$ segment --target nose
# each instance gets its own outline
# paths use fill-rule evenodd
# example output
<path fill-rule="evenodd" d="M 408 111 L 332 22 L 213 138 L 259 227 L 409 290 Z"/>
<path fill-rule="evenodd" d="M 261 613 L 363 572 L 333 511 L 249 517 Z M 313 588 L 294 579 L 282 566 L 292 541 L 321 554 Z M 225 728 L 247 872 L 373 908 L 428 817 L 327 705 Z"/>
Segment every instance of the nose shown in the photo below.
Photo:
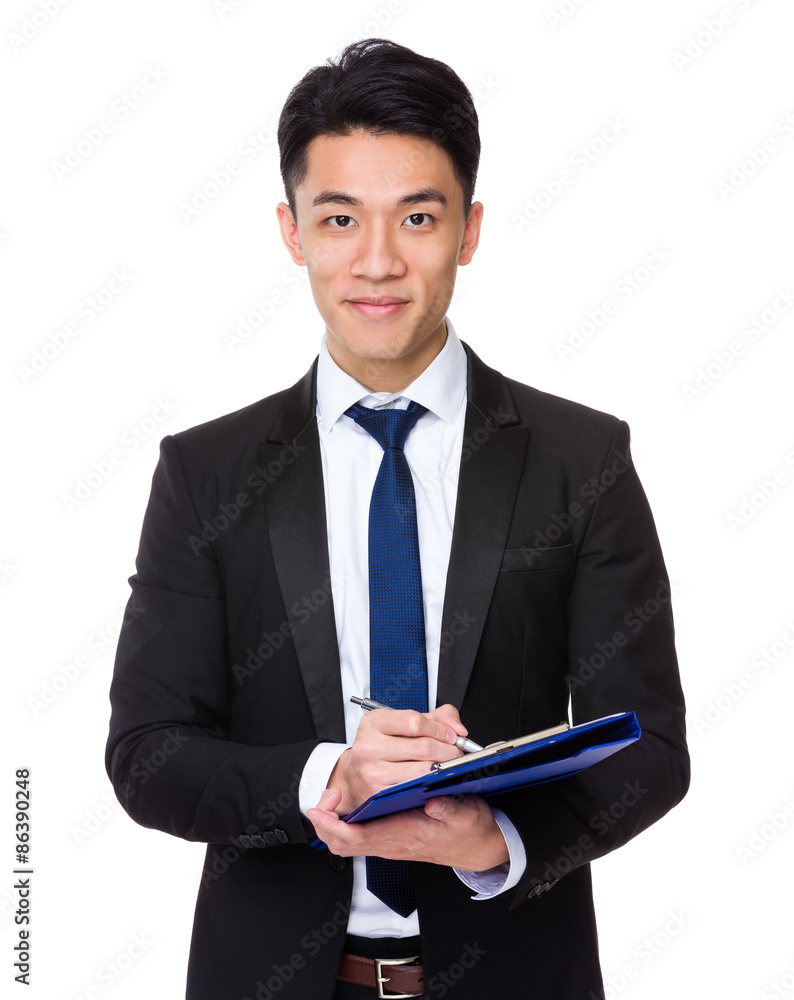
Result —
<path fill-rule="evenodd" d="M 364 278 L 373 282 L 402 277 L 406 271 L 406 264 L 399 251 L 397 238 L 386 224 L 375 223 L 361 229 L 356 253 L 352 261 L 351 270 L 353 276 Z"/>

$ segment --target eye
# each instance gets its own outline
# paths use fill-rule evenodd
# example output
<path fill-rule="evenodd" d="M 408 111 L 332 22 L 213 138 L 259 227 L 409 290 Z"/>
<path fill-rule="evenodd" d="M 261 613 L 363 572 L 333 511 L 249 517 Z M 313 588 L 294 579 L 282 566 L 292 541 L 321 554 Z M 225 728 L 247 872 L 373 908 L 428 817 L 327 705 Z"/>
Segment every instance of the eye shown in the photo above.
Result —
<path fill-rule="evenodd" d="M 427 213 L 414 213 L 406 218 L 403 223 L 408 223 L 409 228 L 418 228 L 432 221 L 433 217 Z"/>
<path fill-rule="evenodd" d="M 337 215 L 325 220 L 327 224 L 333 228 L 349 228 L 356 225 L 355 221 L 352 217 L 344 215 Z"/>

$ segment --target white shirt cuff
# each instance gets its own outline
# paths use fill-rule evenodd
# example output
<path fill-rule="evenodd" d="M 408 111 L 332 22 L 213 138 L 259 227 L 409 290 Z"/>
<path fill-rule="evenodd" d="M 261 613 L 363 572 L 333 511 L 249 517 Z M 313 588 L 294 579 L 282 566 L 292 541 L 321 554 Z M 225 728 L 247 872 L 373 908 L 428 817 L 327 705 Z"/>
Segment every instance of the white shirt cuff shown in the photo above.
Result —
<path fill-rule="evenodd" d="M 509 853 L 509 861 L 481 872 L 453 869 L 461 881 L 477 893 L 472 898 L 476 900 L 488 899 L 507 891 L 517 885 L 526 868 L 526 854 L 522 840 L 511 820 L 500 810 L 492 807 L 492 814 L 504 837 Z"/>
<path fill-rule="evenodd" d="M 298 793 L 300 811 L 304 815 L 308 809 L 316 806 L 322 793 L 326 788 L 332 772 L 342 753 L 348 748 L 348 744 L 326 743 L 320 743 L 312 752 L 306 762 L 300 780 Z"/>

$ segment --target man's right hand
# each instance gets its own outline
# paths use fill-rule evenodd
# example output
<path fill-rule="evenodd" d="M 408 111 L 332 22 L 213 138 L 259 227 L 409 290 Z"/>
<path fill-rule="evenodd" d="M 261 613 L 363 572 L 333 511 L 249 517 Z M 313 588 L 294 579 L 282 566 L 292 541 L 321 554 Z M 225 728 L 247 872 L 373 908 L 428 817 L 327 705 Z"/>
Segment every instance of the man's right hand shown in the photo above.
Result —
<path fill-rule="evenodd" d="M 329 779 L 328 787 L 340 788 L 343 796 L 335 811 L 343 817 L 384 787 L 428 773 L 433 762 L 450 760 L 462 755 L 462 751 L 454 745 L 457 737 L 467 735 L 467 729 L 461 722 L 456 707 L 444 704 L 431 712 L 421 713 L 411 710 L 380 709 L 366 712 L 361 719 L 353 745 L 341 755 Z"/>

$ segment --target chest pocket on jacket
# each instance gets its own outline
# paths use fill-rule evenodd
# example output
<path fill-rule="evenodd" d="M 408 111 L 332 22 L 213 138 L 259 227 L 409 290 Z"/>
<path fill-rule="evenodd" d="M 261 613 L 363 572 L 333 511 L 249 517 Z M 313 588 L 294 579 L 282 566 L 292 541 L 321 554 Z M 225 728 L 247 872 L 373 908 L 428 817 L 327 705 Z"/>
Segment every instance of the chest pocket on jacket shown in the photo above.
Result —
<path fill-rule="evenodd" d="M 505 572 L 534 571 L 563 570 L 570 568 L 573 557 L 573 545 L 570 543 L 565 545 L 545 548 L 526 547 L 515 549 L 506 549 L 504 553 L 500 571 Z"/>

